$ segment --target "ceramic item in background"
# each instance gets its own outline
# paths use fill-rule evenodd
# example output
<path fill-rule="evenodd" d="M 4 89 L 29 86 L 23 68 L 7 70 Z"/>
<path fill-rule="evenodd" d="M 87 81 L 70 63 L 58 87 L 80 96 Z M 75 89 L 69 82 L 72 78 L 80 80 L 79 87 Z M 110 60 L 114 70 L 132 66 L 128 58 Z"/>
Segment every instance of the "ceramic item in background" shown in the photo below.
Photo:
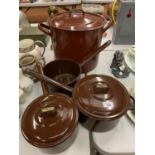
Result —
<path fill-rule="evenodd" d="M 30 54 L 26 55 L 23 55 L 19 60 L 19 64 L 22 69 L 24 69 L 28 68 L 34 70 L 35 70 L 36 66 L 36 61 L 35 63 L 36 60 L 34 55 L 28 55 Z"/>
<path fill-rule="evenodd" d="M 30 27 L 30 24 L 25 13 L 23 11 L 19 10 L 19 27 L 21 28 L 26 27 Z"/>
<path fill-rule="evenodd" d="M 19 63 L 21 68 L 24 69 L 28 68 L 32 70 L 36 71 L 37 67 L 36 69 L 36 60 L 37 60 L 34 55 L 26 54 L 28 55 L 24 55 L 20 58 Z M 31 76 L 30 76 L 26 75 L 33 80 L 35 82 L 37 82 L 37 79 Z M 42 63 L 43 67 L 45 65 L 45 61 L 44 60 L 40 61 L 42 60 L 38 60 Z"/>
<path fill-rule="evenodd" d="M 21 90 L 22 88 L 21 93 L 22 95 L 22 90 L 26 93 L 30 93 L 32 90 L 33 85 L 33 81 L 31 79 L 24 75 L 21 69 L 19 69 L 20 74 L 19 75 L 19 86 Z"/>
<path fill-rule="evenodd" d="M 133 99 L 129 94 L 126 88 L 117 80 L 109 76 L 103 75 L 90 75 L 85 77 L 81 79 L 75 84 L 74 88 L 64 85 L 52 79 L 51 79 L 44 75 L 38 74 L 38 73 L 31 70 L 25 70 L 24 72 L 33 76 L 34 76 L 39 79 L 49 83 L 71 93 L 72 92 L 73 101 L 78 108 L 80 113 L 79 118 L 79 120 L 83 126 L 90 130 L 98 132 L 101 132 L 110 130 L 116 126 L 118 122 L 122 115 L 126 113 L 128 109 L 132 109 L 134 104 L 134 100 Z"/>
<path fill-rule="evenodd" d="M 84 12 L 97 13 L 98 13 L 102 14 L 104 10 L 104 6 L 101 4 L 82 4 L 82 8 Z"/>
<path fill-rule="evenodd" d="M 20 108 L 20 103 L 19 106 L 19 118 L 20 118 L 22 111 L 21 106 Z"/>
<path fill-rule="evenodd" d="M 135 48 L 133 47 L 131 48 L 129 48 L 126 52 L 124 57 L 125 61 L 125 62 L 132 72 L 135 73 Z"/>
<path fill-rule="evenodd" d="M 22 78 L 23 74 L 23 72 L 21 68 L 19 66 L 19 80 Z"/>
<path fill-rule="evenodd" d="M 40 148 L 41 151 L 52 154 L 55 153 L 59 153 L 71 146 L 75 139 L 77 134 L 78 128 L 78 111 L 73 102 L 71 98 L 63 94 L 57 93 L 49 93 L 46 84 L 43 82 L 41 82 L 43 91 L 43 95 L 40 96 L 34 100 L 32 102 L 26 109 L 22 117 L 21 123 L 21 127 L 22 133 L 25 139 L 31 144 L 39 148 Z M 37 63 L 38 71 L 39 73 L 43 74 L 43 70 L 42 69 L 41 64 Z"/>
<path fill-rule="evenodd" d="M 117 77 L 118 78 L 127 78 L 129 76 L 130 72 L 130 71 L 124 60 L 124 56 L 123 53 L 118 50 L 117 50 L 114 55 L 111 66 L 110 67 L 113 75 Z"/>
<path fill-rule="evenodd" d="M 25 102 L 25 97 L 24 90 L 20 88 L 19 89 L 19 103 L 21 104 Z"/>
<path fill-rule="evenodd" d="M 32 26 L 34 27 L 30 26 L 32 27 L 26 27 L 22 28 L 20 32 L 19 33 L 19 40 L 27 39 L 27 38 L 31 39 L 35 41 L 36 40 L 42 41 L 45 45 L 47 47 L 50 37 L 48 36 L 38 29 L 38 27 Z M 40 48 L 39 50 L 41 50 Z"/>
<path fill-rule="evenodd" d="M 34 58 L 40 59 L 38 60 L 44 59 L 45 48 L 45 44 L 41 41 L 37 40 L 38 41 L 35 41 L 31 39 L 23 39 L 19 41 L 19 58 L 28 54 L 30 55 L 34 55 L 36 57 Z M 40 47 L 42 47 L 42 51 L 41 49 Z M 41 46 L 38 46 L 39 45 Z"/>
<path fill-rule="evenodd" d="M 81 63 L 84 59 L 86 57 L 93 53 L 97 48 L 101 46 L 102 35 L 107 29 L 111 27 L 112 23 L 111 19 L 110 18 L 106 16 L 102 16 L 97 14 L 84 12 L 80 10 L 81 11 L 77 10 L 73 11 L 74 10 L 62 13 L 58 13 L 54 15 L 51 15 L 48 20 L 49 26 L 44 24 L 39 24 L 38 27 L 39 29 L 48 35 L 51 36 L 54 52 L 55 58 L 57 59 L 62 58 L 66 58 L 74 60 L 79 63 Z M 87 72 L 93 69 L 97 66 L 98 59 L 98 55 L 82 67 L 82 72 Z"/>

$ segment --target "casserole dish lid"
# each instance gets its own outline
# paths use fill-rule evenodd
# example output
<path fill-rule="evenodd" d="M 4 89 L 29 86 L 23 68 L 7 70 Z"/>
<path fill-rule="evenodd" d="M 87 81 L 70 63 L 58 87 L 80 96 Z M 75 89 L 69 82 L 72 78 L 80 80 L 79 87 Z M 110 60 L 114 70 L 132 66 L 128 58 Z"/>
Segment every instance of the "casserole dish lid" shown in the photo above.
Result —
<path fill-rule="evenodd" d="M 130 99 L 128 92 L 124 86 L 117 80 L 109 76 L 101 75 L 89 75 L 77 82 L 73 91 L 73 95 L 74 101 L 80 111 L 85 115 L 92 118 L 99 120 L 108 120 L 115 119 L 121 116 L 127 111 Z"/>
<path fill-rule="evenodd" d="M 78 119 L 78 111 L 75 107 L 73 103 L 71 98 L 65 95 L 58 93 L 55 93 L 51 94 L 43 95 L 33 101 L 26 109 L 22 117 L 21 123 L 21 127 L 22 133 L 26 140 L 32 144 L 32 145 L 43 148 L 46 147 L 51 147 L 60 143 L 70 136 L 70 135 L 73 131 L 77 125 Z"/>
<path fill-rule="evenodd" d="M 106 24 L 106 20 L 103 16 L 96 14 L 92 13 L 88 13 L 81 11 L 72 11 L 68 12 L 60 13 L 50 16 L 49 20 L 50 26 L 54 27 L 55 28 L 67 30 L 76 31 L 82 31 L 96 29 L 101 27 L 105 25 Z"/>

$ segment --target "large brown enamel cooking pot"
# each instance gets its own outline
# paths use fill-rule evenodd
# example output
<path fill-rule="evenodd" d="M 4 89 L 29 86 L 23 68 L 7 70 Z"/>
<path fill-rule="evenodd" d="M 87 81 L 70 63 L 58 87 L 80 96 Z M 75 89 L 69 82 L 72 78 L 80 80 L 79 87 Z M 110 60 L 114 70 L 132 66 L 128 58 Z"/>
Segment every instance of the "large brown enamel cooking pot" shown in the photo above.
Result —
<path fill-rule="evenodd" d="M 42 151 L 48 153 L 59 153 L 63 151 L 69 147 L 74 141 L 76 137 L 78 129 L 78 111 L 73 102 L 71 98 L 63 94 L 59 93 L 49 93 L 46 84 L 42 82 L 43 93 L 45 93 L 41 96 L 40 96 L 34 100 L 32 102 L 26 109 L 22 117 L 21 124 L 21 130 L 24 137 L 29 143 L 37 147 Z M 42 69 L 39 72 L 43 73 Z"/>
<path fill-rule="evenodd" d="M 92 13 L 89 13 L 81 11 L 70 11 L 68 12 L 60 13 L 53 15 L 50 16 L 48 20 L 48 25 L 46 25 L 42 23 L 38 25 L 39 29 L 45 33 L 51 36 L 52 44 L 54 51 L 55 58 L 68 58 L 74 60 L 79 63 L 81 63 L 85 57 L 89 55 L 99 47 L 100 47 L 103 32 L 105 32 L 112 24 L 112 20 L 108 17 Z M 87 72 L 95 68 L 97 64 L 98 60 L 98 56 L 96 56 L 96 57 L 82 67 L 82 72 Z"/>
<path fill-rule="evenodd" d="M 96 49 L 93 53 L 89 55 L 85 58 L 84 58 L 83 62 L 79 64 L 79 63 L 73 60 L 64 58 L 59 59 L 52 61 L 45 65 L 43 69 L 44 71 L 44 75 L 48 76 L 50 78 L 54 79 L 59 82 L 69 86 L 71 86 L 73 87 L 76 82 L 80 77 L 81 73 L 81 69 L 86 63 L 90 61 L 97 55 L 101 52 L 112 43 L 111 42 L 109 39 L 108 41 L 103 44 L 103 45 Z M 48 85 L 50 92 L 54 92 L 55 91 L 67 93 L 66 91 L 61 90 L 54 86 Z M 69 92 L 68 94 L 70 94 Z"/>
<path fill-rule="evenodd" d="M 115 127 L 122 115 L 124 115 L 129 108 L 131 108 L 130 103 L 133 103 L 127 90 L 119 81 L 109 76 L 103 75 L 90 75 L 83 78 L 78 81 L 73 89 L 45 76 L 43 76 L 37 73 L 30 70 L 25 70 L 25 72 L 34 76 L 49 83 L 59 87 L 60 88 L 64 89 L 67 91 L 72 92 L 72 96 L 74 104 L 75 104 L 80 112 L 80 116 L 79 119 L 82 125 L 86 127 L 87 129 L 98 132 L 106 131 L 111 129 Z"/>

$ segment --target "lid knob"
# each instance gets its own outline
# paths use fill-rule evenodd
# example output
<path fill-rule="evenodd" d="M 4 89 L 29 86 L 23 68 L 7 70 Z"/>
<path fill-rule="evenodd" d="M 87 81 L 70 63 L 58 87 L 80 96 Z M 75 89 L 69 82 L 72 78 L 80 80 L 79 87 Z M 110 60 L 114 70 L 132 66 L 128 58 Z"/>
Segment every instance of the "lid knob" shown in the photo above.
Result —
<path fill-rule="evenodd" d="M 56 108 L 52 106 L 48 107 L 45 107 L 41 109 L 40 116 L 42 117 L 46 117 L 50 116 L 54 114 L 56 114 Z"/>
<path fill-rule="evenodd" d="M 98 99 L 103 101 L 108 100 L 111 96 L 111 94 L 109 92 L 109 87 L 107 83 L 103 82 L 98 82 L 94 84 L 93 89 L 93 93 L 94 95 L 93 96 Z"/>

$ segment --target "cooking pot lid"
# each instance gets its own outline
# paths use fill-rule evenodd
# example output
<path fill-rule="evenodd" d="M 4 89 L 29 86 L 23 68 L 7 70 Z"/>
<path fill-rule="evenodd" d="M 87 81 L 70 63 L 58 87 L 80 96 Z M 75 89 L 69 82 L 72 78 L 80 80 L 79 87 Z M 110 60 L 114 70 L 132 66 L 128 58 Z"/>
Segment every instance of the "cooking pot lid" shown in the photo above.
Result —
<path fill-rule="evenodd" d="M 66 139 L 72 133 L 76 126 L 78 121 L 78 112 L 74 105 L 72 101 L 69 97 L 62 94 L 56 93 L 52 93 L 54 94 L 45 95 L 41 96 L 33 101 L 27 108 L 24 113 L 23 115 L 21 124 L 22 132 L 27 141 L 31 143 L 33 145 L 39 147 L 50 147 L 59 143 L 60 143 Z"/>
<path fill-rule="evenodd" d="M 74 100 L 79 110 L 85 115 L 89 117 L 94 118 L 100 120 L 108 120 L 120 117 L 122 115 L 126 112 L 130 99 L 129 95 L 126 89 L 120 82 L 113 78 L 108 76 L 102 75 L 89 75 L 91 76 L 87 76 L 76 83 L 75 88 L 73 94 Z"/>
<path fill-rule="evenodd" d="M 104 26 L 106 22 L 105 18 L 100 15 L 91 13 L 87 13 L 82 11 L 78 12 L 70 12 L 60 13 L 53 16 L 53 14 L 51 17 L 49 22 L 50 24 L 50 26 L 61 29 L 69 30 L 74 31 L 81 31 L 95 29 Z"/>

